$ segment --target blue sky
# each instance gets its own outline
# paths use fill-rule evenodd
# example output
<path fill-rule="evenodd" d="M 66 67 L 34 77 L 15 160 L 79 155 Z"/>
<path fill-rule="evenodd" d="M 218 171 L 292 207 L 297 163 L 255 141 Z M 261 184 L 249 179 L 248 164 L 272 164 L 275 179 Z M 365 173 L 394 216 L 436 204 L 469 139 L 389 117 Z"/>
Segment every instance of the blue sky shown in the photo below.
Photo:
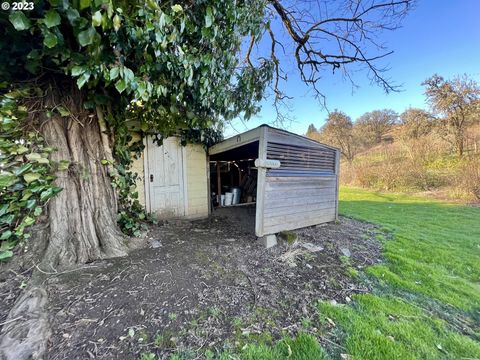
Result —
<path fill-rule="evenodd" d="M 364 113 L 377 109 L 390 108 L 400 113 L 409 106 L 427 108 L 421 82 L 436 72 L 446 78 L 465 73 L 480 81 L 480 0 L 420 0 L 404 21 L 401 28 L 391 32 L 383 33 L 380 38 L 393 53 L 383 62 L 390 67 L 387 77 L 401 87 L 401 92 L 387 94 L 378 86 L 370 83 L 366 72 L 356 73 L 354 79 L 359 88 L 353 90 L 350 83 L 342 79 L 341 74 L 333 75 L 328 70 L 322 80 L 321 89 L 327 98 L 327 106 L 329 110 L 338 109 L 344 111 L 354 120 Z M 283 128 L 303 135 L 311 122 L 318 128 L 324 124 L 327 112 L 314 97 L 312 92 L 299 80 L 295 73 L 290 59 L 281 59 L 288 64 L 289 79 L 283 86 L 294 98 L 290 103 L 292 121 L 285 124 Z M 247 122 L 237 120 L 226 126 L 225 137 L 231 136 L 264 123 L 271 123 L 276 117 L 271 98 L 262 102 L 262 111 Z"/>

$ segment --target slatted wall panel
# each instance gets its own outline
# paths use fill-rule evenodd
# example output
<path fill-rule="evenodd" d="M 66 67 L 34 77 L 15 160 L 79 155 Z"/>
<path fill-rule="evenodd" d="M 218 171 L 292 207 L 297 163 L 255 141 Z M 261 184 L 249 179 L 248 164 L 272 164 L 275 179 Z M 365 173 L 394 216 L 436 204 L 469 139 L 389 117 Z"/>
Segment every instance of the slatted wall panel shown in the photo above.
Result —
<path fill-rule="evenodd" d="M 327 148 L 314 147 L 268 142 L 267 147 L 267 159 L 279 160 L 281 164 L 280 169 L 269 169 L 266 176 L 318 176 L 335 174 L 335 150 Z"/>
<path fill-rule="evenodd" d="M 263 230 L 264 234 L 271 234 L 286 230 L 291 230 L 336 220 L 336 176 L 324 176 L 322 177 L 267 177 L 265 186 L 263 224 Z"/>

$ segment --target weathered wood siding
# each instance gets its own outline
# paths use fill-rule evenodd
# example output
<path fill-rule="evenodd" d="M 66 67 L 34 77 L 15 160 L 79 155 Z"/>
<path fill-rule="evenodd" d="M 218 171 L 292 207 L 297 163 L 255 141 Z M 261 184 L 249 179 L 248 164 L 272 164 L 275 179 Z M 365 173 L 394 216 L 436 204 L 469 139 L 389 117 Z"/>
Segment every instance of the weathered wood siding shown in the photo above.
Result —
<path fill-rule="evenodd" d="M 318 224 L 325 222 L 334 221 L 336 216 L 336 176 L 312 177 L 275 177 L 267 176 L 265 187 L 263 227 L 264 234 L 269 234 L 276 233 L 283 230 L 290 230 Z"/>
<path fill-rule="evenodd" d="M 207 178 L 208 180 L 207 171 L 208 171 L 206 153 L 203 147 L 197 144 L 188 144 L 183 148 L 184 154 L 184 158 L 185 170 L 184 174 L 186 183 L 185 185 L 186 193 L 185 215 L 189 218 L 207 217 L 209 212 L 208 187 Z"/>
<path fill-rule="evenodd" d="M 279 160 L 282 165 L 277 169 L 267 169 L 265 174 L 263 187 L 259 182 L 259 187 L 263 192 L 261 200 L 261 216 L 257 216 L 257 235 L 260 236 L 314 225 L 335 220 L 337 216 L 338 192 L 338 159 L 339 155 L 338 150 L 318 143 L 309 139 L 276 129 L 267 128 L 264 147 L 265 151 L 264 155 L 260 153 L 259 158 L 263 155 L 266 159 Z"/>

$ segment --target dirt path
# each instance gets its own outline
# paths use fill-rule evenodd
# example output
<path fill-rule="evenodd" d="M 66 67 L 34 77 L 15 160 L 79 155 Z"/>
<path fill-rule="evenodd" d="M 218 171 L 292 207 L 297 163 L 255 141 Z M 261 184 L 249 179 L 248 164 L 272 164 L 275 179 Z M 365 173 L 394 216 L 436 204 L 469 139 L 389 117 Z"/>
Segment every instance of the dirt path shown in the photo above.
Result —
<path fill-rule="evenodd" d="M 239 346 L 250 339 L 261 337 L 276 338 L 285 333 L 294 333 L 315 315 L 315 302 L 320 299 L 345 303 L 355 293 L 369 291 L 365 284 L 359 284 L 351 275 L 353 267 L 362 267 L 380 261 L 380 243 L 374 239 L 379 230 L 368 224 L 343 218 L 340 224 L 331 224 L 296 231 L 300 239 L 293 245 L 284 244 L 267 250 L 259 245 L 246 223 L 238 223 L 218 212 L 212 219 L 192 222 L 177 222 L 151 228 L 148 234 L 150 247 L 133 252 L 129 257 L 93 263 L 71 272 L 49 278 L 47 285 L 53 333 L 49 349 L 49 359 L 135 359 L 143 352 L 152 352 L 163 358 L 178 350 L 194 357 L 203 354 L 206 349 Z"/>

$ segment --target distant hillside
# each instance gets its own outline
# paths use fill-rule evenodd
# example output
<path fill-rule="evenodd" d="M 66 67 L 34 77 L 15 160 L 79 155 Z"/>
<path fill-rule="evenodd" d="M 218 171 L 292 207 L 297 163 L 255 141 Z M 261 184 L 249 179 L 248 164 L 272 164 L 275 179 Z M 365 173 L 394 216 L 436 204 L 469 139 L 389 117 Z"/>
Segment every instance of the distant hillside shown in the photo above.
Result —
<path fill-rule="evenodd" d="M 480 124 L 468 128 L 466 134 L 464 157 L 460 157 L 452 151 L 450 144 L 435 132 L 424 135 L 416 139 L 406 138 L 401 125 L 394 126 L 390 131 L 383 135 L 381 143 L 360 150 L 351 163 L 342 159 L 341 174 L 341 183 L 346 185 L 397 192 L 421 192 L 445 199 L 472 202 L 480 202 Z"/>

